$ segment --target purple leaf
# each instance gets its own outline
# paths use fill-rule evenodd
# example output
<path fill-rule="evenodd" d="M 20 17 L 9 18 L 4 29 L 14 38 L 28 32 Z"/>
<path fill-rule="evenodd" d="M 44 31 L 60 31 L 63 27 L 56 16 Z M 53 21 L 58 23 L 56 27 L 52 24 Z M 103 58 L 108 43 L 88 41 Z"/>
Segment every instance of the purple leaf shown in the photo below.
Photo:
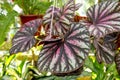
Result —
<path fill-rule="evenodd" d="M 62 17 L 64 16 L 66 18 L 71 21 L 73 21 L 75 15 L 75 11 L 79 9 L 81 5 L 82 4 L 77 3 L 79 4 L 75 4 L 75 1 L 73 0 L 69 0 L 63 7 L 61 10 L 62 14 L 63 14 Z"/>
<path fill-rule="evenodd" d="M 11 55 L 12 53 L 23 52 L 28 50 L 35 45 L 36 41 L 35 37 L 34 36 L 37 31 L 38 27 L 41 25 L 42 21 L 41 19 L 35 19 L 37 20 L 33 20 L 29 22 L 28 22 L 23 25 L 21 30 L 16 33 L 12 41 L 12 48 L 10 50 Z"/>
<path fill-rule="evenodd" d="M 120 76 L 120 53 L 118 53 L 115 57 L 116 68 Z"/>
<path fill-rule="evenodd" d="M 120 12 L 120 5 L 119 7 L 118 2 L 114 1 L 106 1 L 104 2 L 103 2 L 99 4 L 95 5 L 88 9 L 87 14 L 89 20 L 87 24 L 87 27 L 91 35 L 96 37 L 99 38 L 105 36 L 105 35 L 113 32 L 120 31 L 120 15 L 119 10 Z"/>
<path fill-rule="evenodd" d="M 115 54 L 116 46 L 115 42 L 117 38 L 117 33 L 112 33 L 107 35 L 102 39 L 104 40 L 100 39 L 102 40 L 96 40 L 95 38 L 94 43 L 94 45 L 96 49 L 97 53 L 96 51 L 96 56 L 99 63 L 104 62 L 108 63 L 112 63 L 114 60 Z"/>
<path fill-rule="evenodd" d="M 62 36 L 67 32 L 70 27 L 71 21 L 75 20 L 74 19 L 74 12 L 78 9 L 80 9 L 78 8 L 82 5 L 80 4 L 75 5 L 74 0 L 69 0 L 62 8 L 62 9 L 54 7 L 51 7 L 47 10 L 46 14 L 43 19 L 45 19 L 43 21 L 46 27 L 45 26 L 46 32 L 48 29 L 48 32 L 52 34 L 54 36 L 61 36 L 62 34 Z M 50 32 L 50 30 L 52 27 L 52 32 Z M 52 18 L 53 15 L 53 20 Z M 51 24 L 52 22 L 52 26 Z"/>
<path fill-rule="evenodd" d="M 88 54 L 88 53 L 90 49 L 90 39 L 89 34 L 87 30 L 84 25 L 82 25 L 78 23 L 73 23 L 75 24 L 72 24 L 70 29 L 66 34 L 64 38 L 52 40 L 50 43 L 50 40 L 45 42 L 43 43 L 45 43 L 42 50 L 39 55 L 38 66 L 39 71 L 49 71 L 55 73 L 55 74 L 60 73 L 66 73 L 66 74 L 74 71 L 80 68 L 82 68 L 84 60 Z"/>

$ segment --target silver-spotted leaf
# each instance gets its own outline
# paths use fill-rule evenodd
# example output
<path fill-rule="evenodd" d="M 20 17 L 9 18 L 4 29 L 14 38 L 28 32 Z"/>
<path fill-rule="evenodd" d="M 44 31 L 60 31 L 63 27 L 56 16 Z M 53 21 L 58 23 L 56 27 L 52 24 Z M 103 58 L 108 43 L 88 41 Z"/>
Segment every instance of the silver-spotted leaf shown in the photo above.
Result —
<path fill-rule="evenodd" d="M 80 4 L 76 4 L 75 6 L 74 0 L 69 0 L 62 8 L 50 7 L 47 11 L 45 17 L 44 15 L 43 21 L 46 26 L 45 28 L 47 32 L 47 30 L 54 36 L 64 35 L 70 27 L 71 21 L 75 20 L 74 19 L 74 14 L 77 9 L 80 9 L 78 8 L 82 5 Z M 51 30 L 53 31 L 50 31 Z"/>
<path fill-rule="evenodd" d="M 21 29 L 21 30 L 16 33 L 12 40 L 12 48 L 10 50 L 11 55 L 12 53 L 23 52 L 28 50 L 35 45 L 36 41 L 35 37 L 34 36 L 37 31 L 38 27 L 41 25 L 42 21 L 41 19 L 35 19 L 37 20 L 33 20 L 24 24 Z"/>
<path fill-rule="evenodd" d="M 116 55 L 115 58 L 116 68 L 120 76 L 120 53 Z"/>
<path fill-rule="evenodd" d="M 102 63 L 100 62 L 112 63 L 114 61 L 115 53 L 116 46 L 115 42 L 117 38 L 117 33 L 110 33 L 112 34 L 108 34 L 102 39 L 104 40 L 100 39 L 102 40 L 96 40 L 95 38 L 94 43 L 94 45 L 96 49 L 97 53 L 96 51 L 96 57 L 98 61 L 98 62 Z"/>
<path fill-rule="evenodd" d="M 41 51 L 39 55 L 38 63 L 38 67 L 39 71 L 48 71 L 52 72 L 56 74 L 57 73 L 69 73 L 76 70 L 80 68 L 82 68 L 82 67 L 84 60 L 86 57 L 90 49 L 90 39 L 88 31 L 85 26 L 80 24 L 81 23 L 72 23 L 70 30 L 68 31 L 64 37 L 65 38 L 63 38 L 56 40 L 53 41 L 53 39 L 50 43 L 50 41 L 43 42 L 45 43 L 42 50 Z"/>
<path fill-rule="evenodd" d="M 87 12 L 87 16 L 89 20 L 87 24 L 89 26 L 87 26 L 89 31 L 91 35 L 96 37 L 99 38 L 105 36 L 107 34 L 118 31 L 120 30 L 120 15 L 119 10 L 120 12 L 120 6 L 118 5 L 119 3 L 115 1 L 108 0 L 108 1 L 103 2 L 99 4 L 97 4 L 89 8 Z"/>

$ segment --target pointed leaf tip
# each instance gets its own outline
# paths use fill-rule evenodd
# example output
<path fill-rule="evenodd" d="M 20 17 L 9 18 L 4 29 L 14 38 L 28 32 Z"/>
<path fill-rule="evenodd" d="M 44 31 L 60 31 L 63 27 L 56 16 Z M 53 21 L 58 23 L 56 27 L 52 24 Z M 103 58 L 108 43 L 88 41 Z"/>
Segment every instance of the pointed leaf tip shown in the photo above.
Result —
<path fill-rule="evenodd" d="M 23 52 L 28 50 L 34 46 L 36 42 L 36 40 L 34 36 L 37 31 L 38 27 L 42 24 L 42 20 L 40 19 L 35 19 L 37 20 L 33 20 L 28 22 L 23 25 L 21 30 L 16 33 L 12 40 L 12 48 L 10 50 L 11 55 L 12 53 Z"/>

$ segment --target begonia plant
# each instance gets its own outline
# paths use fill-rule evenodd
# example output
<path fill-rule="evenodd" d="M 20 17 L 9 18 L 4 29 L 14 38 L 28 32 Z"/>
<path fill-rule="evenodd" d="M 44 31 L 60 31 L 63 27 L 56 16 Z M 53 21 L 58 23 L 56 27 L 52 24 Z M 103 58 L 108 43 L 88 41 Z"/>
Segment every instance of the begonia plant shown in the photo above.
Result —
<path fill-rule="evenodd" d="M 84 61 L 88 55 L 91 49 L 91 47 L 92 43 L 96 50 L 95 51 L 95 55 L 99 63 L 105 62 L 104 63 L 108 64 L 113 62 L 115 57 L 116 56 L 117 69 L 120 70 L 119 64 L 120 58 L 119 54 L 117 57 L 116 54 L 116 40 L 118 40 L 118 38 L 120 30 L 120 9 L 119 2 L 110 0 L 102 2 L 91 7 L 87 10 L 87 19 L 81 20 L 78 22 L 74 22 L 75 11 L 78 10 L 81 5 L 82 4 L 75 4 L 74 0 L 70 0 L 61 8 L 57 8 L 59 7 L 52 6 L 47 10 L 45 15 L 44 15 L 43 19 L 39 19 L 33 20 L 24 24 L 22 27 L 22 29 L 17 32 L 14 37 L 12 41 L 12 47 L 10 50 L 11 54 L 20 52 L 24 52 L 29 50 L 33 47 L 38 46 L 42 44 L 44 46 L 43 47 L 39 54 L 39 58 L 37 64 L 37 66 L 40 72 L 44 72 L 44 71 L 53 73 L 54 74 L 58 74 L 62 75 L 62 74 L 66 75 L 70 73 L 72 73 L 78 70 L 82 71 L 84 63 Z M 44 34 L 38 34 L 36 35 L 37 32 L 41 33 L 42 29 L 43 28 L 45 32 Z"/>

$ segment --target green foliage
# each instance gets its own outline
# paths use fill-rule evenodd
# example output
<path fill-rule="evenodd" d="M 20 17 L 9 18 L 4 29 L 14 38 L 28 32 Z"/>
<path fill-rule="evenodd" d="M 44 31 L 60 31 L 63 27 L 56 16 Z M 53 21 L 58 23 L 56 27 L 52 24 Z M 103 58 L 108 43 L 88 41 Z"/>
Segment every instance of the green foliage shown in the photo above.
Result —
<path fill-rule="evenodd" d="M 3 19 L 0 19 L 0 32 L 1 30 L 0 35 L 0 44 L 1 44 L 6 40 L 4 39 L 8 36 L 7 35 L 8 30 L 9 32 L 10 26 L 14 21 L 14 17 L 16 14 L 14 11 L 9 13 L 5 16 L 6 15 L 0 15 L 0 17 Z"/>
<path fill-rule="evenodd" d="M 11 41 L 6 41 L 1 45 L 0 50 L 9 50 L 10 49 L 12 45 Z"/>
<path fill-rule="evenodd" d="M 7 55 L 3 55 L 5 56 L 1 58 L 3 58 L 0 63 L 1 63 L 0 66 L 3 66 L 1 67 L 2 71 L 1 70 L 0 75 L 1 73 L 0 80 L 31 80 L 32 78 L 31 74 L 33 73 L 30 72 L 30 68 L 28 67 L 32 66 L 30 62 L 29 62 L 25 59 L 21 61 L 19 61 L 16 59 L 16 55 L 10 55 L 12 56 Z"/>
<path fill-rule="evenodd" d="M 116 80 L 120 78 L 116 70 L 116 68 L 115 63 L 109 64 L 108 64 L 100 63 L 102 64 L 98 63 L 98 62 L 94 57 L 90 57 L 90 56 L 86 59 L 85 66 L 85 67 L 90 69 L 91 70 L 92 78 L 94 80 Z"/>
<path fill-rule="evenodd" d="M 2 58 L 0 62 L 1 64 L 1 68 L 2 72 L 0 72 L 0 78 L 2 78 L 6 75 L 7 71 L 7 69 L 9 69 L 11 62 L 14 60 L 15 56 L 16 55 L 8 56 L 10 55 L 6 55 L 2 56 Z"/>
<path fill-rule="evenodd" d="M 80 77 L 78 76 L 66 76 L 62 77 L 51 75 L 51 74 L 47 72 L 41 73 L 39 73 L 38 69 L 34 66 L 36 65 L 32 65 L 32 62 L 31 62 L 26 59 L 20 60 L 22 61 L 17 60 L 17 56 L 16 58 L 17 55 L 11 55 L 11 57 L 8 53 L 7 55 L 2 56 L 0 62 L 0 67 L 1 65 L 0 70 L 2 67 L 2 71 L 0 72 L 1 76 L 0 75 L 0 80 L 76 80 L 76 78 Z M 82 76 L 85 76 L 89 74 L 90 73 L 84 72 L 83 71 Z"/>
<path fill-rule="evenodd" d="M 117 72 L 115 68 L 115 63 L 107 65 L 102 63 L 103 64 L 99 64 L 95 58 L 91 56 L 90 56 L 86 59 L 84 67 L 84 71 L 79 75 L 73 76 L 74 75 L 70 76 L 63 76 L 63 77 L 51 75 L 52 74 L 48 74 L 48 72 L 44 73 L 39 73 L 39 72 L 35 66 L 36 65 L 32 65 L 32 62 L 28 61 L 26 60 L 28 59 L 23 59 L 22 61 L 18 61 L 16 55 L 10 55 L 12 56 L 7 55 L 3 55 L 5 56 L 1 58 L 0 63 L 0 67 L 2 64 L 2 72 L 0 72 L 1 76 L 0 77 L 1 80 L 21 80 L 19 79 L 26 80 L 77 80 L 75 79 L 80 80 L 85 78 L 86 80 L 86 76 L 91 77 L 92 77 L 92 80 L 119 80 L 120 78 L 120 77 Z M 87 70 L 90 69 L 91 71 Z"/>
<path fill-rule="evenodd" d="M 13 23 L 14 25 L 15 17 L 16 15 L 17 17 L 17 13 L 13 10 L 13 6 L 15 5 L 12 4 L 7 2 L 7 0 L 5 0 L 4 3 L 0 3 L 1 7 L 0 16 L 0 32 L 1 30 L 0 35 L 0 45 L 4 42 L 7 37 L 8 32 L 10 29 L 10 27 Z"/>
<path fill-rule="evenodd" d="M 25 15 L 32 14 L 44 14 L 49 7 L 52 3 L 52 2 L 43 1 L 37 0 L 14 0 L 15 4 L 17 4 L 21 9 L 22 7 L 23 13 L 23 14 L 27 14 Z"/>
<path fill-rule="evenodd" d="M 51 0 L 54 1 L 54 6 L 58 7 L 62 7 L 68 0 Z"/>

